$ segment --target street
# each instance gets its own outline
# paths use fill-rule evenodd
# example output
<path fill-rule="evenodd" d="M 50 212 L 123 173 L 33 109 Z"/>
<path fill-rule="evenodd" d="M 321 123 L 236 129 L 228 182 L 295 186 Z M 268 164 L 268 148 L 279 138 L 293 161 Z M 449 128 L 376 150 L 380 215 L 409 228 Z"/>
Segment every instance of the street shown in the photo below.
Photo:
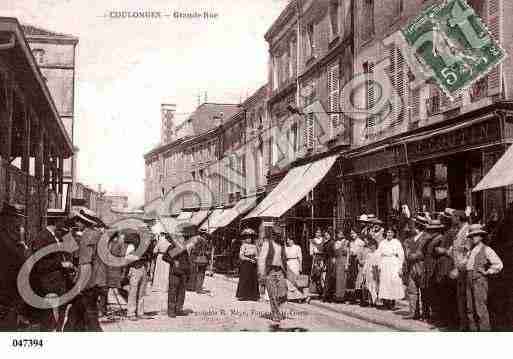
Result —
<path fill-rule="evenodd" d="M 305 304 L 287 303 L 284 308 L 288 319 L 277 326 L 267 319 L 269 308 L 269 303 L 263 300 L 256 302 L 245 302 L 237 301 L 234 297 L 237 285 L 236 280 L 218 275 L 206 278 L 204 287 L 206 294 L 199 294 L 192 292 L 187 292 L 185 310 L 190 314 L 185 317 L 169 318 L 165 313 L 167 294 L 152 292 L 145 300 L 145 307 L 147 311 L 156 312 L 160 309 L 161 313 L 155 315 L 154 319 L 132 321 L 122 318 L 114 321 L 102 320 L 102 326 L 105 331 L 123 332 L 134 331 L 214 331 L 218 332 L 231 331 L 285 331 L 296 332 L 319 331 L 390 331 L 398 329 L 389 326 L 381 325 L 338 312 L 327 305 L 322 307 L 316 304 Z M 427 330 L 423 327 L 416 328 L 416 330 Z"/>

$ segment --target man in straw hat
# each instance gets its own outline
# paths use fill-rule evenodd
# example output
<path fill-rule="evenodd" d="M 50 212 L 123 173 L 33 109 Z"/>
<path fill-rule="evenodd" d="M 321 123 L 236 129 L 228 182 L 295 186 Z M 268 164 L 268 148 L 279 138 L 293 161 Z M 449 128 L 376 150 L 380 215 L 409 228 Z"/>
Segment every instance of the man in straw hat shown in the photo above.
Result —
<path fill-rule="evenodd" d="M 432 236 L 426 231 L 426 227 L 429 222 L 428 218 L 418 214 L 410 224 L 413 225 L 412 234 L 404 243 L 405 248 L 406 274 L 407 295 L 408 297 L 410 313 L 407 317 L 409 319 L 421 319 L 421 308 L 419 299 L 423 297 L 422 289 L 424 286 L 425 273 L 424 260 L 424 249 Z"/>
<path fill-rule="evenodd" d="M 185 298 L 187 277 L 191 274 L 192 264 L 189 257 L 189 253 L 185 243 L 183 243 L 175 238 L 175 240 L 171 240 L 168 248 L 163 256 L 163 260 L 169 263 L 169 278 L 168 301 L 167 313 L 169 317 L 174 318 L 177 316 L 182 316 L 187 314 L 183 311 L 183 307 Z M 186 227 L 181 230 L 186 236 L 193 233 L 197 230 L 193 227 Z"/>
<path fill-rule="evenodd" d="M 258 269 L 261 280 L 265 280 L 267 292 L 268 292 L 271 310 L 271 319 L 275 322 L 279 322 L 284 319 L 280 309 L 282 304 L 287 301 L 288 288 L 286 280 L 287 264 L 284 243 L 284 238 L 281 226 L 275 225 L 272 229 L 270 238 L 263 243 L 258 260 Z"/>
<path fill-rule="evenodd" d="M 101 237 L 101 232 L 96 229 L 99 225 L 98 218 L 94 212 L 82 209 L 71 213 L 71 221 L 73 221 L 81 236 L 79 243 L 79 263 L 80 273 L 91 273 L 89 279 L 81 284 L 81 293 L 78 299 L 77 307 L 82 310 L 83 328 L 84 331 L 102 331 L 99 321 L 99 314 L 98 301 L 102 288 L 106 286 L 106 266 L 100 258 L 97 251 L 98 243 Z"/>
<path fill-rule="evenodd" d="M 463 210 L 455 210 L 452 216 L 453 226 L 457 229 L 452 246 L 448 253 L 452 258 L 454 262 L 454 268 L 451 270 L 450 277 L 456 280 L 456 284 L 457 296 L 456 294 L 459 320 L 459 330 L 467 330 L 467 318 L 466 309 L 467 303 L 465 260 L 470 250 L 470 244 L 467 237 L 469 229 L 468 217 Z"/>
<path fill-rule="evenodd" d="M 467 236 L 470 240 L 470 243 L 472 248 L 465 261 L 466 277 L 467 303 L 467 311 L 468 329 L 471 331 L 490 331 L 490 323 L 487 303 L 488 297 L 488 276 L 499 273 L 503 267 L 503 263 L 493 249 L 483 243 L 483 241 L 488 234 L 480 224 L 474 224 L 469 227 Z"/>
<path fill-rule="evenodd" d="M 428 222 L 425 227 L 426 231 L 431 237 L 425 248 L 424 266 L 425 270 L 424 282 L 422 283 L 423 299 L 423 309 L 425 319 L 429 319 L 435 321 L 439 321 L 441 312 L 440 307 L 446 303 L 440 302 L 440 295 L 437 291 L 436 277 L 438 257 L 435 251 L 435 247 L 439 245 L 443 238 L 443 231 L 445 227 L 441 220 L 437 219 L 433 219 Z"/>

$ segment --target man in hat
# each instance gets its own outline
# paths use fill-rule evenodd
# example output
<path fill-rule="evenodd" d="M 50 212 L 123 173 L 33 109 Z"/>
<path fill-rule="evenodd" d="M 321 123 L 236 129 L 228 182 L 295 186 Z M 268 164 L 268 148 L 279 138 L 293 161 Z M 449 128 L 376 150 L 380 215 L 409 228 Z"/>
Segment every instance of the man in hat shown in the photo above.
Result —
<path fill-rule="evenodd" d="M 406 282 L 407 288 L 406 290 L 408 298 L 410 312 L 407 318 L 412 319 L 421 319 L 421 310 L 419 301 L 422 297 L 422 289 L 424 285 L 425 272 L 424 263 L 424 250 L 431 237 L 431 235 L 424 230 L 429 221 L 430 220 L 426 217 L 419 215 L 409 225 L 413 225 L 412 234 L 404 243 L 405 249 L 406 273 Z"/>
<path fill-rule="evenodd" d="M 428 221 L 425 227 L 426 231 L 431 237 L 425 248 L 425 256 L 424 261 L 425 273 L 423 287 L 423 306 L 425 319 L 429 319 L 438 321 L 440 318 L 440 306 L 445 304 L 440 302 L 440 296 L 437 290 L 436 277 L 438 256 L 436 255 L 435 248 L 441 243 L 443 236 L 442 234 L 445 227 L 441 221 L 437 219 Z"/>
<path fill-rule="evenodd" d="M 148 281 L 148 268 L 149 258 L 144 255 L 147 251 L 140 256 L 135 253 L 142 246 L 147 249 L 149 248 L 151 239 L 146 236 L 142 237 L 144 233 L 134 230 L 122 235 L 124 236 L 124 241 L 127 245 L 125 256 L 125 258 L 129 263 L 128 270 L 129 288 L 127 309 L 128 309 L 127 315 L 130 320 L 135 321 L 139 319 L 152 319 L 152 317 L 144 314 L 144 298 L 146 294 L 146 289 Z"/>
<path fill-rule="evenodd" d="M 288 288 L 286 280 L 287 264 L 284 242 L 284 238 L 281 227 L 275 225 L 272 229 L 270 238 L 264 242 L 258 260 L 258 269 L 261 280 L 265 280 L 267 292 L 268 292 L 271 310 L 271 319 L 275 322 L 279 322 L 284 319 L 280 309 L 282 304 L 287 301 Z"/>
<path fill-rule="evenodd" d="M 49 254 L 42 258 L 35 264 L 32 272 L 34 281 L 36 285 L 38 294 L 47 298 L 55 298 L 64 295 L 67 291 L 67 287 L 66 270 L 73 268 L 72 263 L 67 259 L 67 255 L 64 251 L 60 252 L 56 251 Z M 57 235 L 57 225 L 54 223 L 46 225 L 47 227 L 40 231 L 32 244 L 32 252 L 36 253 L 41 250 L 50 245 L 62 245 L 61 239 Z M 61 307 L 41 311 L 41 326 L 43 331 L 54 331 L 58 329 L 58 325 L 62 311 Z"/>
<path fill-rule="evenodd" d="M 452 246 L 456 236 L 459 231 L 459 227 L 453 219 L 455 210 L 450 208 L 446 208 L 440 217 L 447 229 L 440 239 L 433 241 L 434 253 L 436 260 L 435 282 L 438 304 L 440 325 L 453 330 L 458 328 L 458 311 L 457 302 L 456 283 L 455 279 L 451 278 L 450 274 L 454 267 L 454 261 L 449 252 L 449 250 Z"/>
<path fill-rule="evenodd" d="M 454 268 L 449 275 L 456 280 L 458 313 L 459 317 L 459 330 L 467 330 L 467 319 L 466 308 L 467 304 L 466 277 L 465 265 L 466 259 L 470 250 L 470 244 L 467 237 L 469 229 L 468 217 L 463 210 L 455 210 L 452 217 L 453 223 L 457 230 L 452 246 L 450 249 L 449 253 L 454 262 Z"/>
<path fill-rule="evenodd" d="M 101 289 L 106 286 L 106 266 L 100 258 L 97 251 L 98 243 L 101 237 L 101 233 L 96 228 L 98 223 L 94 214 L 81 211 L 73 213 L 72 218 L 78 231 L 82 233 L 79 245 L 79 262 L 80 274 L 87 273 L 91 273 L 89 280 L 80 283 L 81 287 L 81 292 L 78 303 L 78 307 L 83 311 L 83 330 L 88 331 L 102 331 L 99 321 L 99 314 L 98 301 Z"/>
<path fill-rule="evenodd" d="M 174 318 L 177 316 L 182 316 L 187 314 L 183 311 L 184 299 L 185 301 L 186 285 L 187 279 L 191 272 L 191 264 L 188 251 L 185 245 L 181 248 L 173 241 L 169 241 L 171 243 L 163 257 L 163 260 L 169 263 L 169 277 L 168 304 L 167 313 L 169 317 Z"/>
<path fill-rule="evenodd" d="M 15 331 L 20 329 L 18 326 L 18 316 L 26 307 L 17 289 L 17 279 L 18 273 L 23 264 L 30 254 L 30 250 L 24 241 L 23 216 L 14 206 L 4 203 L 2 209 L 2 204 L 0 201 L 0 303 L 0 331 Z"/>
<path fill-rule="evenodd" d="M 483 243 L 483 241 L 488 233 L 483 228 L 481 224 L 474 224 L 469 226 L 469 230 L 467 236 L 470 240 L 471 246 L 471 250 L 465 260 L 467 300 L 467 311 L 468 329 L 471 331 L 490 331 L 490 323 L 487 303 L 488 297 L 488 277 L 498 273 L 503 269 L 503 263 L 493 249 Z"/>

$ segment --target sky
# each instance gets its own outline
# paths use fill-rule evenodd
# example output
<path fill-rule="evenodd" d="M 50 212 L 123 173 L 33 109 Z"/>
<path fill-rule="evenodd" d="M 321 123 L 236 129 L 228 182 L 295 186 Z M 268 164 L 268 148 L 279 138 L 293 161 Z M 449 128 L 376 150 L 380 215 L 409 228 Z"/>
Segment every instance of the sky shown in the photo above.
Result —
<path fill-rule="evenodd" d="M 237 103 L 267 82 L 268 47 L 263 36 L 286 5 L 286 0 L 51 0 L 1 0 L 0 5 L 0 16 L 16 17 L 20 22 L 79 37 L 76 66 L 75 119 L 75 144 L 80 150 L 78 157 L 78 180 L 94 188 L 100 184 L 109 192 L 128 194 L 131 205 L 142 205 L 144 201 L 144 164 L 143 155 L 159 143 L 160 133 L 160 103 L 175 103 L 181 120 L 194 110 L 198 103 L 198 93 L 203 103 L 206 91 L 208 102 Z M 171 14 L 175 11 L 186 12 L 202 12 L 206 10 L 218 14 L 217 19 L 176 19 L 170 16 L 159 19 L 118 19 L 107 16 L 111 11 L 151 11 Z"/>

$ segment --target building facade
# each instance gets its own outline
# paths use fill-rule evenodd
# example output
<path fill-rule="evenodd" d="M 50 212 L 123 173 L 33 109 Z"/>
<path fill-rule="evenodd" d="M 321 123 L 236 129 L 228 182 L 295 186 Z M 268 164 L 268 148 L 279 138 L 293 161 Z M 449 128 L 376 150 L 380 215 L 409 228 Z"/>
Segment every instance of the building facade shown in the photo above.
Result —
<path fill-rule="evenodd" d="M 29 47 L 21 26 L 15 18 L 0 18 L 0 89 L 0 163 L 0 211 L 6 206 L 21 209 L 18 224 L 1 219 L 2 230 L 14 230 L 15 237 L 6 234 L 6 238 L 15 238 L 22 226 L 26 242 L 29 244 L 50 219 L 47 214 L 47 209 L 55 208 L 64 196 L 64 162 L 73 156 L 72 141 L 62 121 L 46 82 Z"/>
<path fill-rule="evenodd" d="M 452 101 L 440 92 L 436 85 L 428 83 L 417 89 L 410 89 L 410 83 L 414 80 L 403 55 L 396 45 L 385 46 L 383 40 L 409 23 L 424 9 L 438 1 L 367 0 L 355 2 L 355 50 L 354 73 L 374 75 L 375 65 L 387 58 L 391 61 L 385 70 L 402 102 L 402 109 L 390 124 L 377 115 L 367 116 L 366 120 L 354 122 L 352 138 L 352 150 L 347 153 L 345 163 L 339 174 L 346 204 L 345 217 L 349 220 L 362 213 L 375 213 L 382 218 L 389 220 L 398 215 L 401 205 L 407 204 L 413 211 L 441 211 L 446 207 L 465 209 L 470 206 L 476 219 L 485 220 L 495 211 L 502 214 L 512 198 L 510 188 L 473 193 L 472 189 L 497 161 L 511 141 L 510 107 L 506 102 L 511 92 L 510 76 L 512 63 L 510 58 Z M 473 0 L 468 2 L 485 22 L 494 37 L 508 51 L 512 50 L 511 30 L 506 25 L 506 19 L 513 14 L 513 7 L 510 2 L 499 0 Z M 371 108 L 377 99 L 373 86 L 367 85 L 360 99 L 365 107 Z"/>
<path fill-rule="evenodd" d="M 78 42 L 78 38 L 73 36 L 50 31 L 29 25 L 24 25 L 23 30 L 38 66 L 49 89 L 62 122 L 64 125 L 69 136 L 73 142 L 75 127 L 74 122 L 75 116 L 74 112 L 75 90 L 75 73 L 76 53 Z M 64 193 L 71 193 L 73 184 L 76 180 L 76 157 L 74 157 L 64 160 Z M 67 203 L 58 203 L 55 209 L 64 209 Z M 66 200 L 68 196 L 64 198 Z"/>

